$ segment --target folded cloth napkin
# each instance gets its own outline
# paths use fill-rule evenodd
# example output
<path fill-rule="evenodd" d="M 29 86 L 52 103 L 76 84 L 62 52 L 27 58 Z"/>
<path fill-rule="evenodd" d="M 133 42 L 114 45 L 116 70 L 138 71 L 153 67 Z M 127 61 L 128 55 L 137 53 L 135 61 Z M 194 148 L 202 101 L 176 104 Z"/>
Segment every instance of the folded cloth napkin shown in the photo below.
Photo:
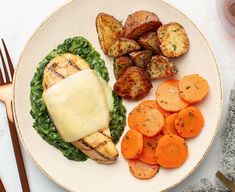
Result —
<path fill-rule="evenodd" d="M 222 148 L 221 152 L 222 154 L 221 167 L 219 168 L 227 177 L 235 182 L 235 89 L 232 89 L 230 94 L 230 98 L 229 105 L 227 111 L 225 123 L 222 128 Z M 202 178 L 200 181 L 190 186 L 188 192 L 230 192 L 230 190 L 225 187 L 218 179 L 216 180 L 215 185 L 212 184 L 208 178 Z"/>

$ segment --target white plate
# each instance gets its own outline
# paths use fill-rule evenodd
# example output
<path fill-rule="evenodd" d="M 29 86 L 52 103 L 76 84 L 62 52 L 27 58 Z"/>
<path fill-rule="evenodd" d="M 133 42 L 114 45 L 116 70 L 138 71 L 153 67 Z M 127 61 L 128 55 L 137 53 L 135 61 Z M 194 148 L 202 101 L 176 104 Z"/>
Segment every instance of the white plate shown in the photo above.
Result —
<path fill-rule="evenodd" d="M 214 54 L 205 38 L 196 26 L 183 14 L 173 7 L 162 1 L 156 0 L 85 0 L 73 0 L 52 14 L 39 28 L 31 38 L 22 54 L 15 76 L 14 83 L 14 113 L 17 124 L 19 135 L 24 146 L 29 155 L 42 172 L 55 182 L 70 191 L 89 192 L 97 191 L 98 192 L 144 192 L 142 191 L 155 192 L 165 190 L 177 184 L 187 177 L 197 167 L 204 157 L 208 150 L 216 133 L 220 118 L 222 103 L 222 88 L 220 75 Z M 128 15 L 137 10 L 146 10 L 155 12 L 164 23 L 175 21 L 181 23 L 185 28 L 188 34 L 190 41 L 190 50 L 185 56 L 174 61 L 179 68 L 179 73 L 175 78 L 180 78 L 187 74 L 197 73 L 206 78 L 210 86 L 210 92 L 206 99 L 201 103 L 197 105 L 201 110 L 205 118 L 205 125 L 200 135 L 194 139 L 188 140 L 189 156 L 185 164 L 179 168 L 170 170 L 162 169 L 153 179 L 147 180 L 139 180 L 135 178 L 129 173 L 127 162 L 121 155 L 116 163 L 112 165 L 101 165 L 90 159 L 85 162 L 77 162 L 66 159 L 59 150 L 45 142 L 36 132 L 32 127 L 33 120 L 30 115 L 30 82 L 38 64 L 50 51 L 67 38 L 79 35 L 83 36 L 90 41 L 105 60 L 111 77 L 110 85 L 113 85 L 114 79 L 112 69 L 112 59 L 110 59 L 103 54 L 100 48 L 95 27 L 95 21 L 96 15 L 100 12 L 106 12 L 112 14 L 119 20 L 125 20 Z M 154 93 L 160 81 L 156 81 L 151 92 L 146 98 L 154 99 Z M 128 112 L 138 103 L 136 102 L 125 102 Z M 117 146 L 120 152 L 120 142 Z"/>

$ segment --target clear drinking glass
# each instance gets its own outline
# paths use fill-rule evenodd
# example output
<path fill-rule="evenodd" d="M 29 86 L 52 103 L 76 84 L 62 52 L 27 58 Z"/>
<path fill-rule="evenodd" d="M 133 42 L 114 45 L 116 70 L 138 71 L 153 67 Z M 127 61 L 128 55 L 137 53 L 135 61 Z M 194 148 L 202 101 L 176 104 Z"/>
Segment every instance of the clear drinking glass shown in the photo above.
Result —
<path fill-rule="evenodd" d="M 217 0 L 217 10 L 222 21 L 222 22 L 229 32 L 233 34 L 235 37 L 235 0 Z"/>

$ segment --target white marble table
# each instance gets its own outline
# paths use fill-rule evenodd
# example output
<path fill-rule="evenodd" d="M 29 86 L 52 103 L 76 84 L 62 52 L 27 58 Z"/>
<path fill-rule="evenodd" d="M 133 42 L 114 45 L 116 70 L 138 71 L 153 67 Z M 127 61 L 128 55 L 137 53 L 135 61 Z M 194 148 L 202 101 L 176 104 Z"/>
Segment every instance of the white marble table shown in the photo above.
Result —
<path fill-rule="evenodd" d="M 201 28 L 208 38 L 218 58 L 222 75 L 224 88 L 224 107 L 221 125 L 223 122 L 229 97 L 229 92 L 235 81 L 235 56 L 234 52 L 235 48 L 235 37 L 231 36 L 223 27 L 216 12 L 215 0 L 187 0 L 167 0 L 167 2 L 171 3 L 184 12 Z M 65 0 L 20 0 L 0 0 L 0 38 L 2 38 L 6 41 L 14 63 L 16 63 L 27 40 L 44 18 L 48 16 L 49 13 L 60 5 L 66 2 Z M 17 170 L 16 166 L 8 129 L 4 106 L 0 103 L 0 176 L 6 188 L 7 192 L 20 192 L 20 182 L 17 174 Z M 189 184 L 194 182 L 205 176 L 209 177 L 214 182 L 214 172 L 218 169 L 220 158 L 220 151 L 221 141 L 220 136 L 221 132 L 219 131 L 207 156 L 197 170 L 181 184 L 170 191 L 173 192 L 180 192 L 187 188 Z M 23 154 L 30 186 L 32 192 L 59 192 L 65 191 L 47 178 L 33 163 L 23 149 Z"/>

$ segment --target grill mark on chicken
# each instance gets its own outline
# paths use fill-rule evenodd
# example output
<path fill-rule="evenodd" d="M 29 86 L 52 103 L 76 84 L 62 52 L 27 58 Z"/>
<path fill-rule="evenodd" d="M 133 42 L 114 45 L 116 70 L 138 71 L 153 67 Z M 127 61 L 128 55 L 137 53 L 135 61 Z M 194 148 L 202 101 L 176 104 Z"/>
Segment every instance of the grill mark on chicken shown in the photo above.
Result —
<path fill-rule="evenodd" d="M 107 160 L 110 160 L 110 158 L 101 153 L 96 150 L 96 146 L 94 149 L 93 147 L 88 144 L 90 143 L 85 142 L 83 139 L 79 140 L 83 143 L 82 144 L 89 148 L 91 149 L 89 150 L 92 150 L 96 152 L 96 153 L 102 157 Z M 85 149 L 84 149 L 84 150 L 88 151 Z"/>
<path fill-rule="evenodd" d="M 63 75 L 56 71 L 56 69 L 55 68 L 59 65 L 57 63 L 53 63 L 52 65 L 48 67 L 48 70 L 53 73 L 58 77 L 62 79 L 66 78 L 63 76 Z"/>
<path fill-rule="evenodd" d="M 96 149 L 105 145 L 109 142 L 111 141 L 109 140 L 107 141 L 105 141 L 101 143 L 97 146 L 94 148 Z"/>
<path fill-rule="evenodd" d="M 82 70 L 70 59 L 67 60 L 67 61 L 69 65 L 73 67 L 79 71 Z"/>
<path fill-rule="evenodd" d="M 88 145 L 86 145 L 87 148 L 80 148 L 80 150 L 90 151 L 94 149 L 96 149 L 98 148 L 101 147 L 107 144 L 107 143 L 111 141 L 105 141 L 99 144 L 98 146 L 94 147 L 91 148 L 91 146 L 90 145 L 88 146 Z M 82 140 L 84 145 L 85 145 L 85 143 L 88 143 L 83 140 Z M 95 150 L 97 152 L 97 151 Z M 85 142 L 85 143 L 84 142 Z"/>
<path fill-rule="evenodd" d="M 97 131 L 108 139 L 111 140 L 111 137 L 103 132 L 104 131 Z"/>
<path fill-rule="evenodd" d="M 48 85 L 44 83 L 43 85 L 44 89 L 47 89 L 48 87 Z"/>

